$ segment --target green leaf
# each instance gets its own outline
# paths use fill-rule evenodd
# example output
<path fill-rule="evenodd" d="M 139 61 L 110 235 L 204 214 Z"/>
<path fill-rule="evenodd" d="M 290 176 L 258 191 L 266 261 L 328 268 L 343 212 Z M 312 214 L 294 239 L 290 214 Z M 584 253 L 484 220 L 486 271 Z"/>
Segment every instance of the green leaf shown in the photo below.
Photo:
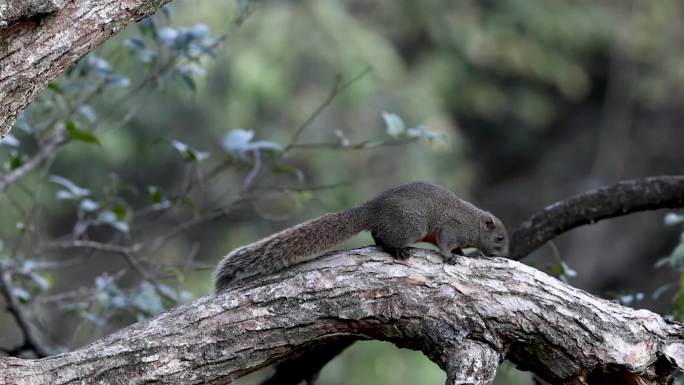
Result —
<path fill-rule="evenodd" d="M 86 198 L 82 200 L 81 201 L 79 205 L 79 209 L 85 212 L 92 212 L 96 211 L 99 207 L 99 203 L 91 199 Z"/>
<path fill-rule="evenodd" d="M 127 216 L 128 210 L 127 206 L 121 205 L 117 205 L 112 208 L 112 212 L 115 214 L 117 219 L 120 220 L 125 220 Z"/>
<path fill-rule="evenodd" d="M 24 303 L 28 303 L 29 302 L 31 298 L 31 294 L 26 290 L 22 288 L 18 287 L 13 287 L 11 291 L 15 298 L 16 297 L 20 302 Z"/>
<path fill-rule="evenodd" d="M 52 175 L 49 179 L 50 182 L 55 183 L 65 188 L 58 191 L 56 197 L 61 200 L 75 199 L 79 199 L 90 195 L 90 191 L 77 185 L 69 179 L 56 175 Z"/>
<path fill-rule="evenodd" d="M 679 286 L 678 290 L 673 299 L 672 312 L 678 320 L 684 319 L 684 273 L 680 273 L 679 282 Z"/>
<path fill-rule="evenodd" d="M 50 283 L 48 279 L 47 279 L 43 276 L 39 274 L 34 272 L 30 272 L 30 274 L 29 274 L 31 278 L 42 291 L 46 290 L 50 287 Z"/>
<path fill-rule="evenodd" d="M 128 233 L 130 229 L 129 224 L 124 220 L 118 219 L 118 215 L 112 211 L 109 210 L 100 212 L 94 224 L 106 224 L 112 227 L 122 233 Z"/>
<path fill-rule="evenodd" d="M 653 299 L 656 300 L 662 296 L 665 292 L 673 287 L 673 283 L 668 283 L 658 287 L 653 293 L 652 296 Z"/>
<path fill-rule="evenodd" d="M 299 181 L 303 181 L 304 179 L 304 174 L 302 170 L 298 168 L 292 166 L 286 165 L 276 165 L 270 170 L 274 174 L 292 174 L 296 176 Z"/>
<path fill-rule="evenodd" d="M 67 122 L 66 127 L 67 132 L 72 139 L 74 140 L 101 145 L 100 141 L 95 135 L 90 132 L 78 128 L 74 122 L 70 120 Z"/>
<path fill-rule="evenodd" d="M 155 204 L 161 203 L 163 201 L 164 197 L 164 196 L 161 190 L 160 190 L 155 186 L 148 186 L 148 191 L 150 203 Z"/>
<path fill-rule="evenodd" d="M 169 208 L 172 202 L 167 199 L 162 191 L 158 187 L 154 186 L 148 186 L 148 199 L 151 204 L 153 209 L 158 210 Z"/>
<path fill-rule="evenodd" d="M 564 275 L 568 277 L 575 277 L 577 274 L 577 272 L 573 269 L 568 266 L 563 260 L 561 263 L 561 266 L 563 270 L 563 275 Z"/>
<path fill-rule="evenodd" d="M 180 197 L 178 201 L 183 205 L 187 206 L 192 212 L 193 217 L 198 218 L 200 215 L 200 209 L 197 203 L 189 196 L 185 195 L 185 196 Z"/>
<path fill-rule="evenodd" d="M 441 141 L 446 143 L 448 138 L 445 133 L 428 130 L 421 126 L 419 126 L 414 128 L 410 128 L 406 130 L 406 136 L 414 138 L 422 138 L 430 140 L 436 140 Z"/>
<path fill-rule="evenodd" d="M 199 151 L 193 148 L 182 142 L 176 140 L 172 140 L 171 142 L 173 146 L 181 155 L 186 161 L 191 162 L 197 162 L 202 161 L 210 157 L 210 153 L 206 152 Z"/>
<path fill-rule="evenodd" d="M 673 251 L 669 257 L 667 258 L 669 259 L 671 264 L 676 267 L 680 266 L 684 266 L 684 243 L 680 243 Z"/>
<path fill-rule="evenodd" d="M 229 133 L 225 135 L 222 141 L 222 147 L 227 151 L 236 153 L 242 151 L 249 143 L 253 139 L 255 134 L 254 131 L 241 129 L 232 129 Z"/>
<path fill-rule="evenodd" d="M 393 137 L 397 137 L 403 134 L 405 130 L 405 124 L 402 118 L 397 115 L 393 113 L 386 112 L 382 112 L 382 117 L 385 123 L 386 129 L 387 134 Z"/>
<path fill-rule="evenodd" d="M 558 262 L 547 266 L 547 272 L 551 275 L 557 278 L 561 277 L 563 275 L 564 269 L 561 263 L 562 262 Z"/>
<path fill-rule="evenodd" d="M 12 147 L 18 147 L 20 146 L 20 142 L 15 136 L 11 134 L 7 134 L 4 138 L 0 138 L 0 145 L 6 145 Z"/>
<path fill-rule="evenodd" d="M 63 90 L 61 86 L 55 82 L 51 82 L 47 87 L 47 89 L 52 91 L 58 94 L 63 94 Z"/>
<path fill-rule="evenodd" d="M 22 166 L 24 162 L 22 157 L 20 153 L 16 151 L 12 151 L 10 154 L 9 167 L 10 170 L 14 170 Z"/>
<path fill-rule="evenodd" d="M 192 77 L 188 75 L 181 75 L 181 77 L 184 82 L 189 89 L 194 93 L 196 93 L 197 89 L 196 83 Z"/>
<path fill-rule="evenodd" d="M 312 199 L 313 195 L 312 191 L 307 190 L 304 190 L 300 191 L 294 191 L 290 193 L 290 196 L 294 204 L 297 209 L 300 209 L 305 206 L 306 202 L 310 201 Z"/>
<path fill-rule="evenodd" d="M 668 213 L 664 218 L 664 222 L 666 226 L 671 226 L 679 224 L 684 223 L 684 215 L 679 214 L 675 213 Z"/>

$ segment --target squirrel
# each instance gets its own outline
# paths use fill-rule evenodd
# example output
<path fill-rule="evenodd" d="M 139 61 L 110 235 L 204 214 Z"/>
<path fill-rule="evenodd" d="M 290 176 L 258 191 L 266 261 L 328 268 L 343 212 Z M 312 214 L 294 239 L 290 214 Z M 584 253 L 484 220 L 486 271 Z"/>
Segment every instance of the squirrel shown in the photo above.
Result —
<path fill-rule="evenodd" d="M 437 246 L 445 262 L 451 264 L 455 263 L 457 255 L 462 255 L 462 249 L 469 247 L 477 248 L 484 256 L 506 256 L 508 252 L 508 236 L 503 223 L 493 215 L 456 196 L 453 192 L 439 185 L 420 182 L 412 182 L 386 190 L 367 202 L 345 210 L 326 214 L 281 231 L 254 243 L 235 249 L 223 258 L 216 269 L 215 278 L 215 292 L 219 293 L 233 285 L 258 275 L 274 273 L 296 264 L 317 258 L 319 254 L 352 237 L 363 230 L 369 230 L 376 244 L 396 259 L 404 260 L 409 257 L 409 245 L 419 242 L 428 242 Z"/>

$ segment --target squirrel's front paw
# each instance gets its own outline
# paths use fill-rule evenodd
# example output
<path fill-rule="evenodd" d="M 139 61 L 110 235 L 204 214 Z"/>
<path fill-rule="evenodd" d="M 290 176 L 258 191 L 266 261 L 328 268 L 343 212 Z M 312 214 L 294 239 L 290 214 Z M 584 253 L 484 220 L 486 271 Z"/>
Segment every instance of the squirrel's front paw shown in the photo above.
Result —
<path fill-rule="evenodd" d="M 410 252 L 408 248 L 400 248 L 402 249 L 397 249 L 391 250 L 394 251 L 389 253 L 395 258 L 399 260 L 408 260 L 410 257 Z"/>
<path fill-rule="evenodd" d="M 442 254 L 443 262 L 447 264 L 453 265 L 456 264 L 457 260 L 459 256 L 458 254 L 448 253 L 450 254 Z"/>

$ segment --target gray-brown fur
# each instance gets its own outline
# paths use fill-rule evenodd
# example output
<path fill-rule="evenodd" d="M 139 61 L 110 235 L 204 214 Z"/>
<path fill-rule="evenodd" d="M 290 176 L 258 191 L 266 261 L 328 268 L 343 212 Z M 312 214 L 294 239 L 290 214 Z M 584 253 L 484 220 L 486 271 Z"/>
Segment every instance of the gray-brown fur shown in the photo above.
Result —
<path fill-rule="evenodd" d="M 454 193 L 440 186 L 428 183 L 412 182 L 387 190 L 362 205 L 335 213 L 324 215 L 279 232 L 261 240 L 234 250 L 221 261 L 216 271 L 215 291 L 219 292 L 235 284 L 257 275 L 271 274 L 293 265 L 316 258 L 320 254 L 363 230 L 370 230 L 376 243 L 393 256 L 402 259 L 409 258 L 407 246 L 420 241 L 427 241 L 436 244 L 447 263 L 454 262 L 454 253 L 460 254 L 463 247 L 475 247 L 487 256 L 503 256 L 508 254 L 508 240 L 505 228 L 497 217 L 457 197 Z"/>
<path fill-rule="evenodd" d="M 261 240 L 234 250 L 230 253 L 220 262 L 216 272 L 215 283 L 215 291 L 220 292 L 233 284 L 250 278 L 257 275 L 274 273 L 287 267 L 315 258 L 318 254 L 351 237 L 368 227 L 366 220 L 368 216 L 365 207 L 361 206 L 334 213 L 326 214 L 281 231 Z"/>

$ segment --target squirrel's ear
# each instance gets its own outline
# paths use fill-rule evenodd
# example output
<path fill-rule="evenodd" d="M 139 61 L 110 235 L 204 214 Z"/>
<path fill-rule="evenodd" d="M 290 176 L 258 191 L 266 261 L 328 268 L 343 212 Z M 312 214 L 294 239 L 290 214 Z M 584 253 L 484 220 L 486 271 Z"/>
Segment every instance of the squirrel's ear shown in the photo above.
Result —
<path fill-rule="evenodd" d="M 494 230 L 496 226 L 495 223 L 494 218 L 490 215 L 486 215 L 483 220 L 484 224 L 486 229 L 490 231 Z"/>

